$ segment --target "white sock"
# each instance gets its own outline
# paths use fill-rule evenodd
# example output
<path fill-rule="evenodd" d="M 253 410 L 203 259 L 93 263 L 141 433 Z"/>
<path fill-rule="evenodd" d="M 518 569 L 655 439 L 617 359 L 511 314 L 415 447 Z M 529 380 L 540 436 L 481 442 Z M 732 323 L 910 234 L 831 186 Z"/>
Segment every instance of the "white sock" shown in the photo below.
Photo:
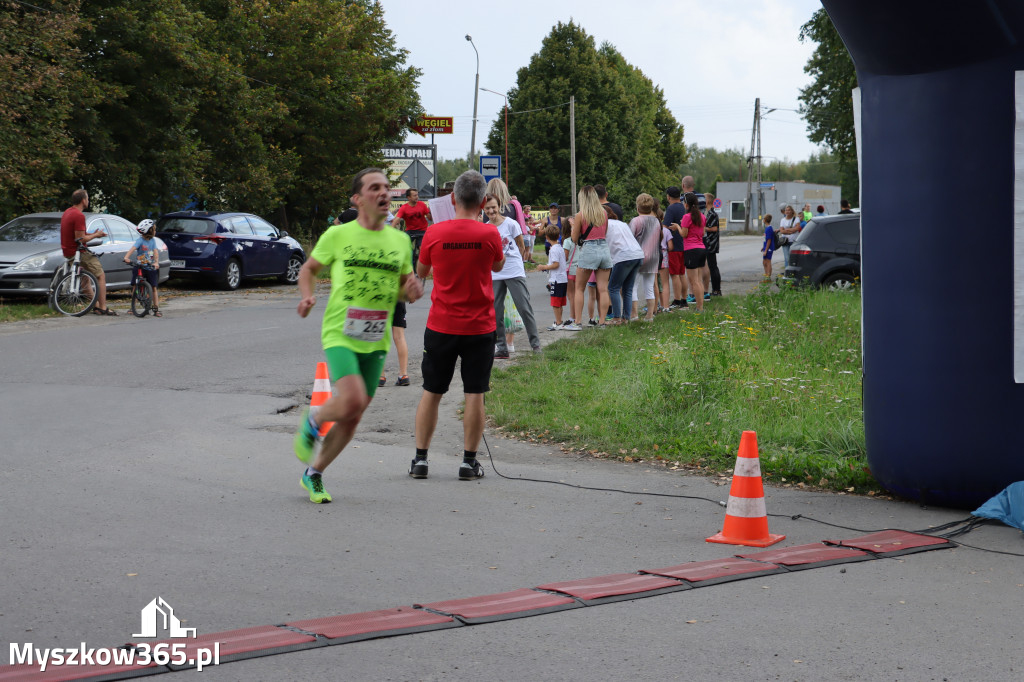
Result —
<path fill-rule="evenodd" d="M 315 474 L 319 474 L 322 475 L 321 471 L 317 470 L 310 466 L 309 465 L 306 469 L 305 474 L 311 476 Z"/>

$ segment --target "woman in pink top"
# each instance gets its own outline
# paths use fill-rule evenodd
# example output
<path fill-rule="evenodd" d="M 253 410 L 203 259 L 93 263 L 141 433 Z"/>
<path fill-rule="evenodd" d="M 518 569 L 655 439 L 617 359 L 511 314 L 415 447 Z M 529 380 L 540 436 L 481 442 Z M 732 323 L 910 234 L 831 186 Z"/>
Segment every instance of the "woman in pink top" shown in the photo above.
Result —
<path fill-rule="evenodd" d="M 696 312 L 702 313 L 704 305 L 704 291 L 702 277 L 702 269 L 706 264 L 706 248 L 703 241 L 705 221 L 699 207 L 697 196 L 692 193 L 687 193 L 684 197 L 684 204 L 687 212 L 680 221 L 680 227 L 684 233 L 684 260 L 690 295 L 687 302 L 696 303 Z"/>
<path fill-rule="evenodd" d="M 606 240 L 608 218 L 593 186 L 587 185 L 582 188 L 578 195 L 580 210 L 573 220 L 571 237 L 573 242 L 579 244 L 576 256 L 577 267 L 576 288 L 573 318 L 577 323 L 565 329 L 577 332 L 580 328 L 578 322 L 582 316 L 584 295 L 587 279 L 595 272 L 598 294 L 598 310 L 597 318 L 598 326 L 604 328 L 606 321 L 606 315 L 609 305 L 608 282 L 612 264 L 609 248 Z"/>

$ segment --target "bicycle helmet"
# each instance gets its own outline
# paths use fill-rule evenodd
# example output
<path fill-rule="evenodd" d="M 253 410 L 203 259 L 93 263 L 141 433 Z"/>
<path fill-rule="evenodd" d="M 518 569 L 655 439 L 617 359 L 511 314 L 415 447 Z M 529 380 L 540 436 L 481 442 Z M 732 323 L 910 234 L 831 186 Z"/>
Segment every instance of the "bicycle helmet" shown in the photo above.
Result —
<path fill-rule="evenodd" d="M 149 219 L 145 219 L 140 222 L 136 228 L 140 235 L 144 235 L 150 231 L 153 227 L 155 223 Z"/>

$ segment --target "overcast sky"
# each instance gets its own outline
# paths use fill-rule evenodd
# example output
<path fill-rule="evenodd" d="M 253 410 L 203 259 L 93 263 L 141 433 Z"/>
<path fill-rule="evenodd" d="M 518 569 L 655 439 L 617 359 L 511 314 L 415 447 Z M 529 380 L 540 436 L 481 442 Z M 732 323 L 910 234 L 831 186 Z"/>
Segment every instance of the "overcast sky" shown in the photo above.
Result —
<path fill-rule="evenodd" d="M 810 82 L 803 69 L 815 45 L 798 41 L 799 29 L 821 5 L 817 0 L 642 0 L 620 3 L 572 0 L 521 0 L 509 2 L 450 0 L 445 3 L 383 0 L 387 24 L 394 34 L 398 46 L 409 51 L 408 63 L 422 70 L 419 91 L 426 114 L 454 117 L 455 134 L 435 136 L 440 158 L 464 158 L 470 149 L 476 57 L 464 35 L 470 34 L 480 54 L 480 86 L 504 93 L 515 85 L 516 70 L 527 65 L 557 21 L 575 20 L 599 45 L 606 40 L 664 91 L 666 101 L 675 118 L 683 124 L 686 144 L 749 150 L 755 98 L 761 97 L 762 109 L 777 108 L 762 120 L 762 154 L 768 162 L 774 158 L 805 159 L 817 149 L 807 138 L 806 126 L 797 113 L 799 90 Z M 479 92 L 476 149 L 483 150 L 489 128 L 504 106 L 502 97 L 486 92 Z M 412 134 L 406 142 L 425 141 Z"/>

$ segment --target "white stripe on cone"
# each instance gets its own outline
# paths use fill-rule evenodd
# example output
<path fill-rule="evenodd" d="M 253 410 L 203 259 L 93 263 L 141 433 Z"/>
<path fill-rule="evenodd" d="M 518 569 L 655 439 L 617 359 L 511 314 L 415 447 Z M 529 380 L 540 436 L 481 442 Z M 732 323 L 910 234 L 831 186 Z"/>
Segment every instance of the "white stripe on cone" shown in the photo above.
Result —
<path fill-rule="evenodd" d="M 315 379 L 314 383 L 313 392 L 316 393 L 322 392 L 325 393 L 331 393 L 332 391 L 331 385 L 329 379 Z"/>
<path fill-rule="evenodd" d="M 736 476 L 757 477 L 761 477 L 761 472 L 758 458 L 738 457 L 735 466 L 734 473 Z"/>
<path fill-rule="evenodd" d="M 759 518 L 766 517 L 766 507 L 764 497 L 752 498 L 746 498 L 730 496 L 727 505 L 726 514 L 734 517 L 745 518 Z"/>

